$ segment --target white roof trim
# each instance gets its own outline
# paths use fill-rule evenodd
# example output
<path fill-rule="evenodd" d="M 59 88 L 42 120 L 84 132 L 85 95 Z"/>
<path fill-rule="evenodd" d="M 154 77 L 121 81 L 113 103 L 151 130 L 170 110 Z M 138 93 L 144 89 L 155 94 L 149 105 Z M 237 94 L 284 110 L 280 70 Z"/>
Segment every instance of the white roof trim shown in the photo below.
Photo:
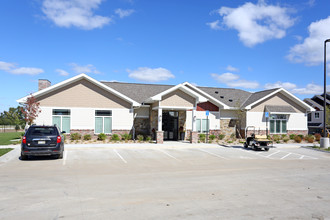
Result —
<path fill-rule="evenodd" d="M 68 79 L 49 87 L 42 90 L 36 92 L 32 94 L 34 97 L 38 97 L 42 95 L 44 95 L 57 89 L 61 88 L 74 82 L 78 81 L 82 79 L 85 79 L 99 87 L 117 96 L 118 97 L 123 99 L 129 102 L 134 106 L 140 106 L 140 104 L 128 97 L 111 88 L 96 80 L 83 73 Z M 15 100 L 19 103 L 25 103 L 26 101 L 31 95 L 29 95 L 24 97 L 17 100 Z"/>
<path fill-rule="evenodd" d="M 194 86 L 191 84 L 187 82 L 184 82 L 183 85 L 185 86 L 187 85 L 194 88 L 195 89 L 200 93 L 207 97 L 214 102 L 216 102 L 216 103 L 221 105 L 225 108 L 223 109 L 231 109 L 234 107 L 230 107 L 222 102 L 221 102 L 205 92 L 195 86 Z"/>
<path fill-rule="evenodd" d="M 183 84 L 179 84 L 154 96 L 149 98 L 147 101 L 161 101 L 163 96 L 168 94 L 178 89 L 179 89 L 184 92 L 196 98 L 197 98 L 197 102 L 204 102 L 208 101 L 205 97 L 195 92 L 187 87 L 186 88 Z"/>
<path fill-rule="evenodd" d="M 301 100 L 283 88 L 280 88 L 278 89 L 264 97 L 247 106 L 244 108 L 248 110 L 252 108 L 252 106 L 257 104 L 270 97 L 277 93 L 281 92 L 289 98 L 294 101 L 298 104 L 302 106 L 308 111 L 315 111 L 314 108 L 313 108 L 306 103 Z"/>

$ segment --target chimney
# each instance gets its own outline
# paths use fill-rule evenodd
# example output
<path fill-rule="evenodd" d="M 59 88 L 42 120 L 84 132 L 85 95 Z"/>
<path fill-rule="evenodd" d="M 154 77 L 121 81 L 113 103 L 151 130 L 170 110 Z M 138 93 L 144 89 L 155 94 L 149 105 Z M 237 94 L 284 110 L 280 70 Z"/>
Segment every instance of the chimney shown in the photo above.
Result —
<path fill-rule="evenodd" d="M 51 82 L 49 80 L 45 79 L 39 79 L 38 82 L 38 89 L 39 91 L 46 88 L 51 86 Z"/>

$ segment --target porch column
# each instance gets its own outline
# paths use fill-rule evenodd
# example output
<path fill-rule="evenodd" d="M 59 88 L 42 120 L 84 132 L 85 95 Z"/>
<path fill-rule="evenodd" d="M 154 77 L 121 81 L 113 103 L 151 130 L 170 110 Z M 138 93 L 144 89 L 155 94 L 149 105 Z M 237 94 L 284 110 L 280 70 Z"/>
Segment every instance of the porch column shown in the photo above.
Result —
<path fill-rule="evenodd" d="M 190 137 L 190 143 L 197 143 L 198 141 L 198 132 L 196 130 L 196 108 L 197 104 L 196 102 L 194 108 L 193 106 L 192 115 L 192 129 Z"/>
<path fill-rule="evenodd" d="M 163 143 L 163 139 L 164 133 L 162 130 L 162 109 L 160 108 L 158 108 L 158 128 L 156 134 L 156 140 L 157 144 L 161 144 Z"/>

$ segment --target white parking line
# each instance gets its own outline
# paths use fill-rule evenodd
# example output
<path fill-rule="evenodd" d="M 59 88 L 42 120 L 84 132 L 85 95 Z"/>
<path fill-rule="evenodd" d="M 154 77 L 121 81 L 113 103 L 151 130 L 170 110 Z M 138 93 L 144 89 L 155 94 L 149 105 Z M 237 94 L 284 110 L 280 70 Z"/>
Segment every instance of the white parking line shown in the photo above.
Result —
<path fill-rule="evenodd" d="M 116 149 L 113 149 L 113 150 L 121 160 L 125 163 L 127 163 L 127 161 L 118 153 Z"/>
<path fill-rule="evenodd" d="M 304 155 L 303 155 L 298 159 L 303 159 L 304 157 Z"/>
<path fill-rule="evenodd" d="M 160 149 L 157 150 L 172 158 L 176 160 L 179 160 L 177 158 L 164 151 Z"/>
<path fill-rule="evenodd" d="M 281 151 L 277 151 L 271 154 L 266 156 L 267 157 L 269 157 L 276 154 L 280 152 Z"/>
<path fill-rule="evenodd" d="M 204 150 L 203 150 L 199 148 L 197 149 L 201 151 L 209 154 L 220 158 L 228 160 L 228 158 L 223 157 L 217 154 Z"/>
<path fill-rule="evenodd" d="M 293 153 L 288 153 L 288 154 L 284 156 L 281 158 L 280 157 L 281 160 L 287 157 Z"/>
<path fill-rule="evenodd" d="M 68 151 L 64 151 L 63 159 L 63 163 L 62 163 L 64 167 L 66 165 L 67 155 L 68 155 Z"/>

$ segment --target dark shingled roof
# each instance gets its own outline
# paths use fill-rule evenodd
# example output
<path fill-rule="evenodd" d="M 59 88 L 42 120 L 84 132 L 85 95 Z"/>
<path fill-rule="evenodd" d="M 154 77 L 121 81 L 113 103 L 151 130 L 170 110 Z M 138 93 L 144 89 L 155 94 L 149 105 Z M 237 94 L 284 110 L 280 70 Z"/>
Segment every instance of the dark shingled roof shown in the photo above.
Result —
<path fill-rule="evenodd" d="M 277 88 L 253 93 L 245 91 L 238 89 L 225 88 L 207 87 L 202 87 L 196 86 L 198 88 L 219 101 L 231 107 L 238 107 L 239 104 L 241 107 L 245 107 L 253 103 L 279 89 Z M 145 102 L 149 98 L 171 88 L 175 86 L 175 85 L 146 84 L 129 83 L 115 82 L 100 82 L 132 99 L 139 103 Z"/>
<path fill-rule="evenodd" d="M 319 110 L 323 111 L 323 106 L 313 100 L 309 98 L 305 98 L 303 101 L 309 105 L 314 108 L 318 108 Z"/>
<path fill-rule="evenodd" d="M 274 105 L 266 105 L 265 107 L 267 111 L 272 113 L 273 112 L 291 113 L 295 113 L 296 112 L 293 108 L 292 106 L 288 106 Z"/>
<path fill-rule="evenodd" d="M 245 103 L 243 103 L 242 107 L 245 107 L 251 104 L 268 95 L 279 89 L 280 88 L 276 88 L 274 89 L 266 90 L 258 92 L 252 93 L 250 97 L 247 99 Z"/>

